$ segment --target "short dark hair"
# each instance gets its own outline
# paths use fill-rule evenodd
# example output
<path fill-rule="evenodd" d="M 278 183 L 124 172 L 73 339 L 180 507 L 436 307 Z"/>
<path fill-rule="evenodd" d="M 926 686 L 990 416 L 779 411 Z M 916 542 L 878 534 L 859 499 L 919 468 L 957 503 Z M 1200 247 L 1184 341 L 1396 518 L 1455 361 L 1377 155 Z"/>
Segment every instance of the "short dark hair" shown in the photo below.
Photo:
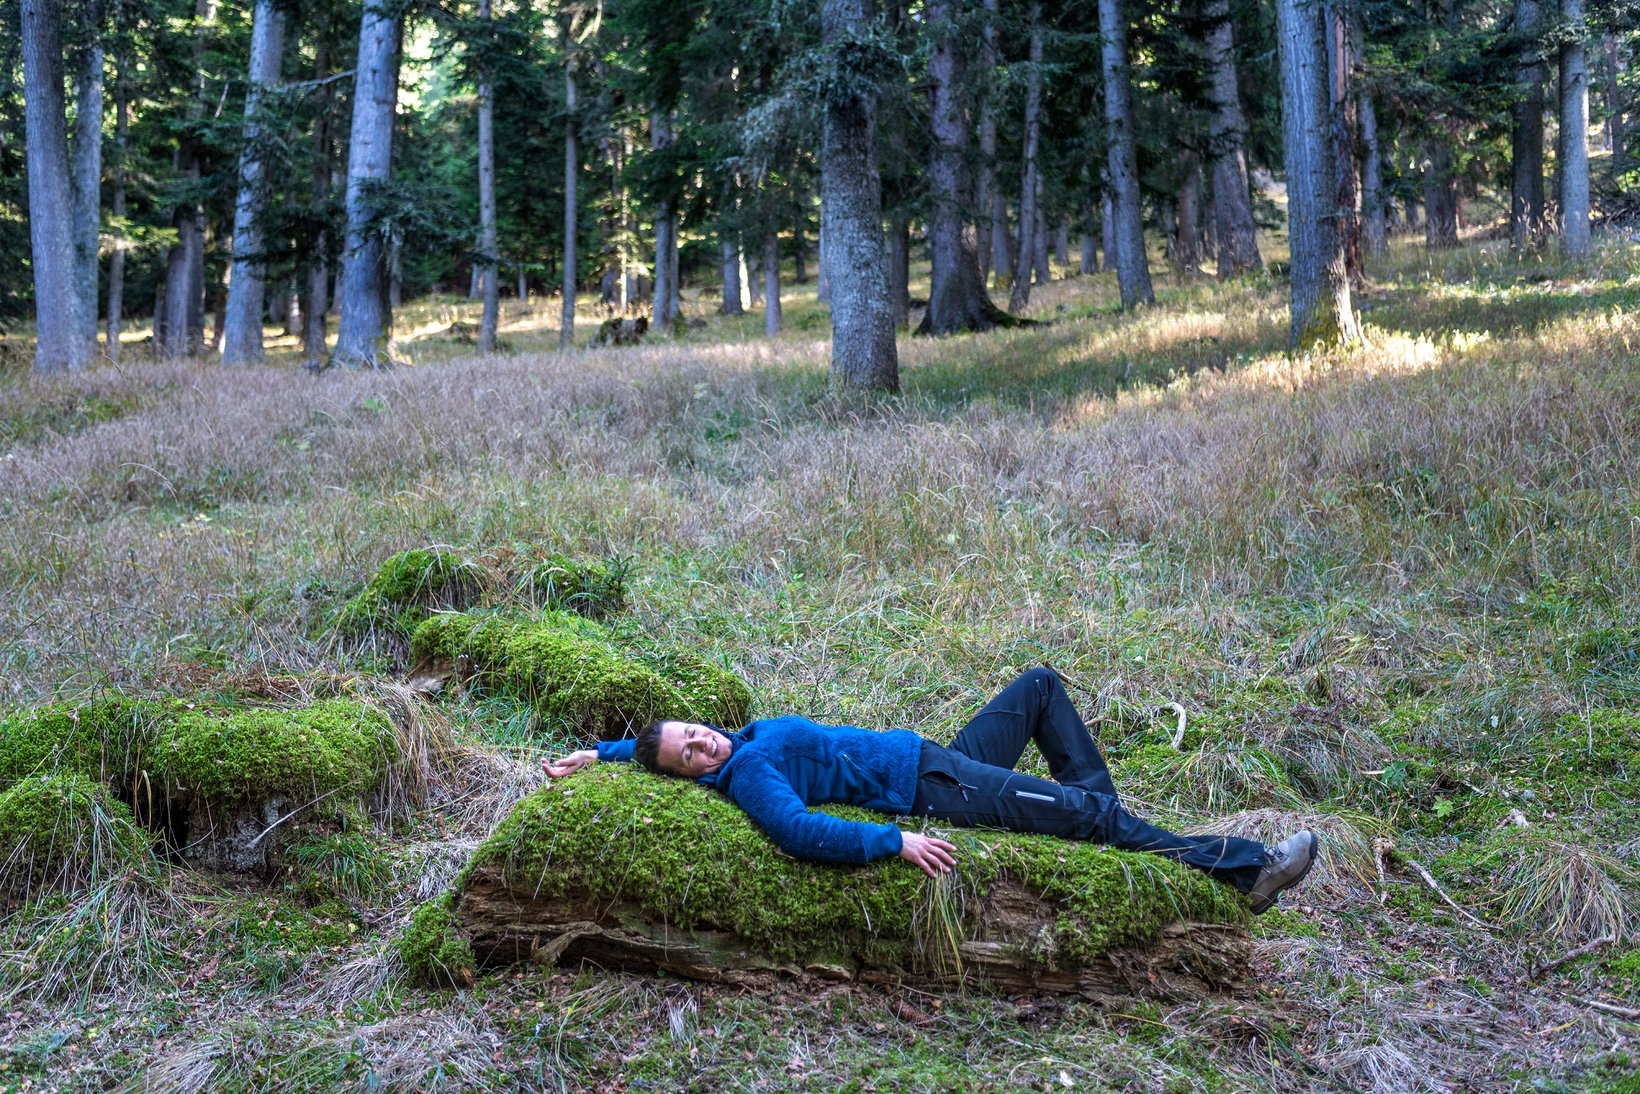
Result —
<path fill-rule="evenodd" d="M 659 761 L 658 751 L 664 724 L 674 719 L 660 719 L 649 724 L 638 733 L 634 747 L 633 760 L 651 773 L 663 775 L 672 775 L 676 773 L 664 768 Z"/>

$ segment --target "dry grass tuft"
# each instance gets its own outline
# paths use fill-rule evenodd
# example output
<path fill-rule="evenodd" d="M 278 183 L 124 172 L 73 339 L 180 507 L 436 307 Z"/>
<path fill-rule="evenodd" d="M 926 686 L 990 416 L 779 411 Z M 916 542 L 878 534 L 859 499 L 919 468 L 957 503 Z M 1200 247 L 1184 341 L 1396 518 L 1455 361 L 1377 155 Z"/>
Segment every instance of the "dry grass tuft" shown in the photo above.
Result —
<path fill-rule="evenodd" d="M 1320 856 L 1301 889 L 1296 890 L 1307 903 L 1343 904 L 1370 899 L 1378 871 L 1373 849 L 1373 836 L 1383 828 L 1375 818 L 1359 814 L 1300 812 L 1276 808 L 1259 808 L 1220 817 L 1194 830 L 1199 832 L 1240 837 L 1271 844 L 1306 828 L 1320 836 Z"/>
<path fill-rule="evenodd" d="M 1636 892 L 1640 874 L 1619 858 L 1585 844 L 1543 837 L 1526 837 L 1500 854 L 1504 864 L 1498 875 L 1503 913 L 1508 920 L 1571 945 L 1605 937 L 1624 938 L 1637 920 Z"/>

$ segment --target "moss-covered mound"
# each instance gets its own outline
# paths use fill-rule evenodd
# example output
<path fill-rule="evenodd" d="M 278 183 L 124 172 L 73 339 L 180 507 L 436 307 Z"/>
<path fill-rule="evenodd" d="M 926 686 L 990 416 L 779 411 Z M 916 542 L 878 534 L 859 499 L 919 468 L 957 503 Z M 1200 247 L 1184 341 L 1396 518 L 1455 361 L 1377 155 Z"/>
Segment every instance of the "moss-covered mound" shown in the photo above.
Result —
<path fill-rule="evenodd" d="M 597 620 L 622 612 L 626 606 L 626 569 L 619 564 L 582 562 L 561 555 L 531 556 L 507 549 L 471 559 L 443 549 L 409 549 L 389 557 L 364 589 L 337 609 L 331 621 L 337 634 L 352 641 L 375 637 L 401 649 L 417 626 L 435 611 L 463 611 L 475 608 L 517 607 L 568 611 Z"/>
<path fill-rule="evenodd" d="M 1166 859 L 1044 837 L 961 831 L 951 837 L 962 847 L 957 874 L 937 884 L 897 857 L 862 867 L 840 867 L 795 860 L 782 854 L 733 803 L 694 784 L 626 769 L 595 771 L 556 783 L 525 798 L 477 853 L 465 876 L 456 919 L 483 962 L 512 960 L 524 938 L 530 948 L 551 947 L 554 935 L 581 933 L 595 946 L 634 949 L 669 968 L 659 953 L 689 951 L 688 959 L 672 966 L 688 975 L 721 960 L 744 965 L 750 952 L 765 965 L 842 970 L 839 975 L 901 975 L 973 965 L 984 976 L 1030 977 L 1052 970 L 1077 970 L 1110 963 L 1113 952 L 1153 946 L 1184 923 L 1204 933 L 1221 926 L 1236 936 L 1247 912 L 1240 895 Z M 867 819 L 864 812 L 827 806 L 827 811 Z"/>
<path fill-rule="evenodd" d="M 340 814 L 355 810 L 381 784 L 398 755 L 397 735 L 388 716 L 366 703 L 336 698 L 298 709 L 234 708 L 183 701 L 148 702 L 111 698 L 75 705 L 59 704 L 0 720 L 0 789 L 33 792 L 42 779 L 68 782 L 134 804 L 138 819 L 165 832 L 192 857 L 226 868 L 253 869 L 265 863 L 264 830 L 286 814 L 317 806 L 320 813 Z"/>
<path fill-rule="evenodd" d="M 151 753 L 151 744 L 158 729 L 175 715 L 162 704 L 113 697 L 76 704 L 54 704 L 0 720 L 0 789 L 30 775 L 59 773 L 82 775 L 101 782 L 127 780 Z"/>
<path fill-rule="evenodd" d="M 154 765 L 174 791 L 221 804 L 260 799 L 275 795 L 312 799 L 325 795 L 361 794 L 375 786 L 398 751 L 391 721 L 380 711 L 355 701 L 334 698 L 301 710 L 251 709 L 232 711 L 206 709 L 183 712 L 160 733 L 154 747 Z"/>
<path fill-rule="evenodd" d="M 447 893 L 416 907 L 408 926 L 398 942 L 399 953 L 412 980 L 430 986 L 467 986 L 472 984 L 477 963 L 470 945 L 459 933 L 455 919 L 453 894 Z"/>
<path fill-rule="evenodd" d="M 489 615 L 436 615 L 416 628 L 411 650 L 417 661 L 438 661 L 467 666 L 470 682 L 481 688 L 517 695 L 532 703 L 542 719 L 579 733 L 615 740 L 658 718 L 701 720 L 732 727 L 744 724 L 750 708 L 750 693 L 743 681 L 727 670 L 690 655 L 656 659 L 651 665 L 627 656 L 597 634 L 595 625 L 555 612 L 525 620 Z"/>
<path fill-rule="evenodd" d="M 41 887 L 71 889 L 102 876 L 147 849 L 147 839 L 135 826 L 128 806 L 112 797 L 106 785 L 81 774 L 50 774 L 21 778 L 0 794 L 0 890 L 18 891 Z"/>

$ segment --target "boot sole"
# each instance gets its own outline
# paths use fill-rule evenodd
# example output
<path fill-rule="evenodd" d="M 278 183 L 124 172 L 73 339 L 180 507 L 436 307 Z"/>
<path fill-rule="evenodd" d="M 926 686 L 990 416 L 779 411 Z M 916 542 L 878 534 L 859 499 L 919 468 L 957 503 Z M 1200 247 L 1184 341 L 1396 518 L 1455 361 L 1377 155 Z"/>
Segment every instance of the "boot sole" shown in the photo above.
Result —
<path fill-rule="evenodd" d="M 1309 858 L 1299 874 L 1274 891 L 1263 901 L 1250 907 L 1253 915 L 1261 915 L 1276 905 L 1281 893 L 1301 883 L 1314 866 L 1319 854 L 1319 835 L 1312 833 Z"/>

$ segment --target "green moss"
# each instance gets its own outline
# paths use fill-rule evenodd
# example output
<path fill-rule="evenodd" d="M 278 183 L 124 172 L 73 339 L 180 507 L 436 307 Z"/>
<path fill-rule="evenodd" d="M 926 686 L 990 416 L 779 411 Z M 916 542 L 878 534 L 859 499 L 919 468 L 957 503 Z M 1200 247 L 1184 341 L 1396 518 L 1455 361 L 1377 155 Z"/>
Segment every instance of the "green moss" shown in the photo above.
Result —
<path fill-rule="evenodd" d="M 750 717 L 752 698 L 750 689 L 740 675 L 693 652 L 669 655 L 645 656 L 644 660 L 679 691 L 696 718 L 721 727 L 738 728 L 745 725 Z"/>
<path fill-rule="evenodd" d="M 1597 782 L 1602 785 L 1615 776 L 1640 776 L 1640 714 L 1622 710 L 1602 708 L 1564 717 L 1539 748 L 1544 776 L 1564 780 L 1569 785 L 1582 786 Z"/>
<path fill-rule="evenodd" d="M 590 636 L 591 624 L 550 611 L 528 621 L 481 615 L 439 615 L 429 619 L 415 631 L 411 651 L 416 658 L 468 659 L 478 687 L 521 696 L 533 704 L 541 719 L 586 735 L 617 739 L 657 718 L 713 720 L 732 713 L 744 690 L 723 701 L 730 690 L 721 683 L 725 670 L 696 674 L 686 694 L 653 669 L 623 655 L 608 642 Z"/>
<path fill-rule="evenodd" d="M 389 557 L 364 589 L 338 609 L 332 623 L 339 634 L 356 638 L 380 631 L 404 639 L 428 614 L 431 607 L 457 608 L 466 607 L 478 592 L 478 569 L 454 553 L 431 549 L 411 549 Z"/>
<path fill-rule="evenodd" d="M 453 905 L 453 894 L 447 893 L 416 907 L 408 926 L 398 942 L 399 953 L 412 979 L 424 985 L 445 987 L 470 984 L 477 964 L 470 944 L 457 933 Z"/>
<path fill-rule="evenodd" d="M 703 925 L 728 930 L 777 956 L 808 956 L 844 951 L 863 953 L 890 964 L 916 960 L 921 953 L 938 952 L 936 922 L 978 907 L 973 897 L 1004 876 L 1025 885 L 1060 909 L 1051 939 L 1040 940 L 1041 957 L 1084 962 L 1116 946 L 1145 943 L 1173 920 L 1238 921 L 1244 916 L 1242 898 L 1199 873 L 1160 857 L 1117 852 L 1098 845 L 991 832 L 958 831 L 952 838 L 961 848 L 955 889 L 932 883 L 918 869 L 896 858 L 864 866 L 834 866 L 795 860 L 779 851 L 736 805 L 692 783 L 629 770 L 591 772 L 559 782 L 524 799 L 475 855 L 472 868 L 498 862 L 519 889 L 549 897 L 633 903 L 648 916 L 688 929 Z M 880 815 L 828 806 L 833 814 L 880 821 Z"/>
<path fill-rule="evenodd" d="M 228 711 L 205 709 L 185 712 L 160 734 L 154 745 L 156 766 L 181 793 L 208 801 L 229 803 L 280 794 L 316 799 L 323 795 L 365 791 L 377 783 L 387 763 L 396 757 L 396 739 L 387 716 L 357 701 L 333 699 L 299 711 L 271 709 Z"/>
<path fill-rule="evenodd" d="M 77 887 L 128 860 L 146 847 L 146 840 L 133 823 L 129 807 L 111 797 L 107 786 L 81 774 L 54 774 L 25 777 L 0 794 L 0 860 L 5 887 L 24 889 L 41 884 L 64 888 Z"/>
<path fill-rule="evenodd" d="M 582 563 L 561 555 L 551 555 L 524 568 L 514 583 L 515 594 L 533 607 L 569 611 L 593 619 L 602 619 L 624 612 L 627 607 L 626 581 L 629 567 L 621 563 Z"/>
<path fill-rule="evenodd" d="M 169 709 L 159 704 L 115 697 L 74 704 L 56 704 L 0 720 L 0 787 L 35 773 L 59 772 L 87 776 L 98 781 L 124 781 L 140 765 L 159 727 L 172 717 Z"/>

